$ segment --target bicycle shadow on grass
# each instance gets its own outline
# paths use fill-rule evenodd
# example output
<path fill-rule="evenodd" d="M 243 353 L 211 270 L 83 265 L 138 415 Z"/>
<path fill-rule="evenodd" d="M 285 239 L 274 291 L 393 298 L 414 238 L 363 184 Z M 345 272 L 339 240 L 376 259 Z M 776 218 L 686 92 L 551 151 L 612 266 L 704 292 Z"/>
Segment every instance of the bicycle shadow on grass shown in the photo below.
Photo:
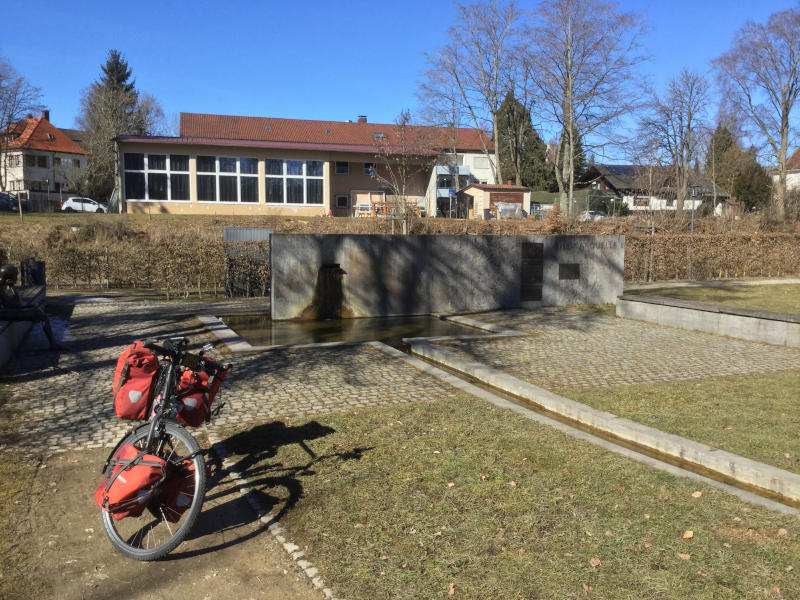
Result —
<path fill-rule="evenodd" d="M 208 483 L 204 504 L 212 504 L 211 508 L 204 508 L 187 540 L 195 540 L 207 536 L 229 532 L 233 535 L 220 544 L 168 555 L 164 560 L 178 560 L 224 549 L 262 534 L 272 523 L 277 522 L 304 496 L 303 478 L 315 476 L 314 465 L 327 461 L 341 461 L 358 460 L 372 447 L 358 447 L 345 451 L 317 454 L 306 443 L 335 433 L 334 429 L 315 421 L 296 426 L 288 426 L 282 422 L 277 421 L 257 426 L 250 430 L 238 433 L 221 442 L 235 463 L 229 470 L 218 464 Z M 233 504 L 241 500 L 237 486 L 221 484 L 232 471 L 241 475 L 256 501 L 269 515 L 269 522 L 263 522 L 255 529 L 244 535 L 236 535 L 235 530 L 256 521 L 249 506 L 245 511 L 235 509 Z M 281 447 L 297 444 L 308 458 L 291 464 L 269 461 L 277 455 Z"/>

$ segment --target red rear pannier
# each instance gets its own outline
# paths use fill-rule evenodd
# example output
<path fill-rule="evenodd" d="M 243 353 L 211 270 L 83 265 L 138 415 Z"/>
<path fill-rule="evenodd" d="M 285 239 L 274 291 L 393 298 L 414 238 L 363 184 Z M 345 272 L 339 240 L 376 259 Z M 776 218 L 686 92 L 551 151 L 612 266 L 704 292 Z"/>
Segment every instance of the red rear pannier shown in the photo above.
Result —
<path fill-rule="evenodd" d="M 130 444 L 124 444 L 115 454 L 109 464 L 113 466 L 110 472 L 97 488 L 94 497 L 97 504 L 110 513 L 114 519 L 118 520 L 128 516 L 139 517 L 152 499 L 154 487 L 165 478 L 166 462 L 157 456 L 146 454 Z"/>
<path fill-rule="evenodd" d="M 163 513 L 165 518 L 171 522 L 177 522 L 181 516 L 190 506 L 194 497 L 195 487 L 195 468 L 194 464 L 191 460 L 185 459 L 179 469 L 174 467 L 174 472 L 170 475 L 162 487 L 164 495 Z"/>
<path fill-rule="evenodd" d="M 127 347 L 119 357 L 116 367 L 114 381 L 114 404 L 116 415 L 120 418 L 134 420 L 140 420 L 145 418 L 152 401 L 158 365 L 158 359 L 154 352 L 144 347 L 141 341 L 137 341 L 132 345 Z"/>

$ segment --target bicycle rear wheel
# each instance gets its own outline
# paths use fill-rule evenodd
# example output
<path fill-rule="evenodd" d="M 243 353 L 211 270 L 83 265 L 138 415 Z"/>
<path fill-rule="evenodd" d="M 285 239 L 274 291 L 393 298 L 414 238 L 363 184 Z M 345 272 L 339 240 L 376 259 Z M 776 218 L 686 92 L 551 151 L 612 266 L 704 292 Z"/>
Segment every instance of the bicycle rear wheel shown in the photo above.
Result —
<path fill-rule="evenodd" d="M 205 492 L 205 462 L 197 442 L 182 426 L 166 421 L 161 434 L 154 439 L 148 452 L 159 456 L 168 462 L 168 478 L 156 492 L 147 509 L 139 517 L 129 516 L 117 520 L 107 511 L 101 509 L 103 527 L 110 541 L 119 552 L 130 558 L 143 561 L 155 560 L 164 556 L 180 544 L 189 533 L 201 510 Z M 131 444 L 143 451 L 150 425 L 146 424 L 131 432 L 120 444 Z M 168 490 L 176 487 L 180 489 L 179 510 L 174 510 L 175 503 L 170 501 Z"/>

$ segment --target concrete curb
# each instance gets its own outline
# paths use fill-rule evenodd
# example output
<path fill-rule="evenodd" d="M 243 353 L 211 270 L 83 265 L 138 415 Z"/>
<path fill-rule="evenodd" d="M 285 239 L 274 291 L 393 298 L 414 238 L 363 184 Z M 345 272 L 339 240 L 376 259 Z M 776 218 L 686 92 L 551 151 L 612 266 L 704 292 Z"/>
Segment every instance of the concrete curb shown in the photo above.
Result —
<path fill-rule="evenodd" d="M 491 386 L 531 402 L 548 411 L 580 424 L 640 447 L 699 466 L 717 474 L 728 480 L 767 491 L 795 503 L 800 502 L 800 475 L 793 473 L 646 426 L 587 406 L 560 396 L 497 370 L 421 341 L 412 341 L 411 352 L 465 374 Z"/>
<path fill-rule="evenodd" d="M 699 331 L 745 340 L 795 348 L 800 347 L 800 318 L 796 315 L 736 308 L 713 304 L 649 296 L 625 295 L 618 298 L 616 302 L 616 314 L 621 317 L 654 323 L 659 325 Z"/>
<path fill-rule="evenodd" d="M 208 433 L 208 437 L 214 452 L 220 459 L 233 480 L 239 492 L 243 496 L 262 522 L 295 563 L 308 578 L 311 585 L 321 591 L 326 600 L 336 600 L 333 591 L 326 586 L 317 569 L 307 558 L 304 551 L 289 539 L 286 531 L 280 524 L 272 513 L 267 510 L 252 491 L 252 487 L 247 480 L 247 478 L 235 469 L 234 463 L 224 445 L 215 434 Z"/>

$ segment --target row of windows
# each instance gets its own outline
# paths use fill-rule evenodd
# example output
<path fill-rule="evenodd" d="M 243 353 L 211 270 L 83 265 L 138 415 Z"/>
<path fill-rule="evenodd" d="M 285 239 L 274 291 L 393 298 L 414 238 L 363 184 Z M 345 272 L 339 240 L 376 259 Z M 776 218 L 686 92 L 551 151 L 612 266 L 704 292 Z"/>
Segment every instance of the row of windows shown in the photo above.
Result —
<path fill-rule="evenodd" d="M 44 155 L 37 155 L 27 154 L 23 156 L 19 154 L 12 154 L 7 156 L 6 160 L 8 167 L 18 167 L 20 166 L 42 168 L 49 168 L 49 164 L 48 156 Z M 79 159 L 70 159 L 58 157 L 53 157 L 53 167 L 67 167 L 79 169 L 81 165 Z"/>
<path fill-rule="evenodd" d="M 125 153 L 124 161 L 126 200 L 161 200 L 184 201 L 189 200 L 189 155 L 143 154 Z M 196 179 L 198 201 L 208 202 L 225 202 L 258 203 L 258 160 L 254 158 L 205 156 L 197 156 L 196 163 L 197 172 Z M 323 204 L 323 162 L 280 159 L 265 159 L 265 187 L 267 203 L 310 204 Z"/>

